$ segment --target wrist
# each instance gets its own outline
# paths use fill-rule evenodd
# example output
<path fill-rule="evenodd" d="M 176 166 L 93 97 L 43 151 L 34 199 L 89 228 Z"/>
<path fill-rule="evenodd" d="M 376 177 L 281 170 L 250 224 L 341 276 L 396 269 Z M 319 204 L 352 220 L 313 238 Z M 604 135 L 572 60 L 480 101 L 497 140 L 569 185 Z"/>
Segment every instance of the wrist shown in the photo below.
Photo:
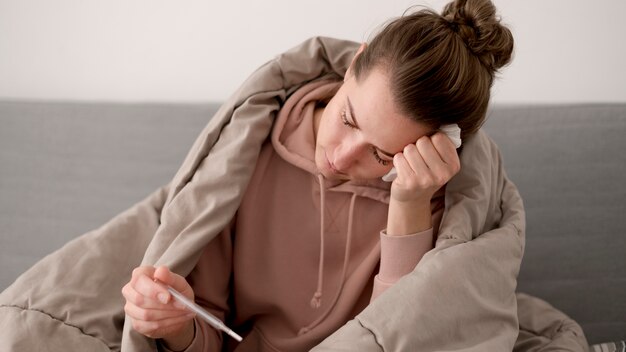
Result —
<path fill-rule="evenodd" d="M 166 348 L 172 351 L 183 351 L 187 349 L 191 344 L 195 336 L 195 319 L 190 319 L 185 327 L 170 336 L 165 336 L 161 338 L 163 343 Z"/>
<path fill-rule="evenodd" d="M 402 236 L 424 231 L 432 228 L 432 217 L 430 200 L 424 200 L 398 201 L 391 198 L 388 211 L 387 236 Z"/>

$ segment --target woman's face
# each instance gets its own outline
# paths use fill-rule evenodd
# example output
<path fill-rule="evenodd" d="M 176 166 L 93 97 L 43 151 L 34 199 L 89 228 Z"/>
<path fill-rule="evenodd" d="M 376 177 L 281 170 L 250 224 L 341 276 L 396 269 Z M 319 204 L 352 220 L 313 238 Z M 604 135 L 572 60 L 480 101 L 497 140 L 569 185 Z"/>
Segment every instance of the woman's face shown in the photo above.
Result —
<path fill-rule="evenodd" d="M 327 179 L 355 179 L 359 180 L 380 178 L 393 168 L 393 155 L 402 151 L 404 147 L 430 132 L 428 127 L 412 120 L 398 112 L 390 91 L 387 76 L 383 70 L 374 68 L 358 82 L 349 70 L 344 83 L 322 112 L 317 111 L 315 123 L 316 137 L 315 162 L 318 169 Z"/>

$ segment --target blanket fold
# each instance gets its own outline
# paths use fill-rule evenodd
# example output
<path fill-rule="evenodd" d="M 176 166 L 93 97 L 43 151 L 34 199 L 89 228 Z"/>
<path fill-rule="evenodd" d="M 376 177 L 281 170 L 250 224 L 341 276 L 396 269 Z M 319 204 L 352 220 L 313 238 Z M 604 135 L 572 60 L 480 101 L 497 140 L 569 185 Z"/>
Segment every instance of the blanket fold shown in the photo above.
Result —
<path fill-rule="evenodd" d="M 203 249 L 233 218 L 248 184 L 263 142 L 268 138 L 275 116 L 287 97 L 303 84 L 327 76 L 343 76 L 357 49 L 358 43 L 317 36 L 273 59 L 255 71 L 215 114 L 197 138 L 171 182 L 100 228 L 75 240 L 35 265 L 0 295 L 0 326 L 7 326 L 2 311 L 18 307 L 26 312 L 35 310 L 75 328 L 74 333 L 81 335 L 72 346 L 65 345 L 62 350 L 89 350 L 89 345 L 80 342 L 83 337 L 97 339 L 96 344 L 117 351 L 157 351 L 154 341 L 135 333 L 124 315 L 121 288 L 129 279 L 132 269 L 139 265 L 165 265 L 184 276 L 193 269 Z M 518 312 L 519 297 L 515 295 L 516 283 L 524 248 L 525 225 L 523 205 L 516 188 L 506 177 L 497 147 L 482 131 L 466 141 L 461 154 L 462 171 L 451 180 L 446 189 L 446 207 L 435 248 L 424 256 L 414 271 L 385 292 L 356 317 L 313 350 L 318 351 L 342 350 L 347 351 L 510 351 L 516 346 L 524 346 L 519 329 L 529 317 Z M 42 320 L 28 323 L 26 329 L 17 324 L 0 331 L 0 350 L 17 350 L 19 336 L 28 336 L 29 329 L 37 329 L 41 339 L 53 341 L 55 328 Z M 572 333 L 563 335 L 569 350 L 586 351 L 586 342 L 578 324 L 564 325 Z M 534 347 L 559 342 L 555 334 L 547 340 L 535 340 Z M 538 303 L 526 299 L 524 307 L 530 309 Z M 71 261 L 78 256 L 81 263 L 72 267 Z M 550 314 L 563 314 L 552 308 Z"/>

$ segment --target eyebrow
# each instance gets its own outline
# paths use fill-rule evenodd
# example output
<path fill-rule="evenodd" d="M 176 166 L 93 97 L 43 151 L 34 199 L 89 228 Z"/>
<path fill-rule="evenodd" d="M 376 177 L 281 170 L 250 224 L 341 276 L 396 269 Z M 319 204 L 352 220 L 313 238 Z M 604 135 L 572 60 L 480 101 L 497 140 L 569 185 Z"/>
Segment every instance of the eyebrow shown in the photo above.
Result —
<path fill-rule="evenodd" d="M 350 112 L 350 116 L 351 116 L 355 127 L 360 130 L 356 116 L 354 112 L 354 109 L 349 97 L 346 96 L 348 108 Z M 379 146 L 371 145 L 379 151 L 384 155 L 392 159 L 394 158 L 394 154 L 386 151 L 378 147 Z"/>

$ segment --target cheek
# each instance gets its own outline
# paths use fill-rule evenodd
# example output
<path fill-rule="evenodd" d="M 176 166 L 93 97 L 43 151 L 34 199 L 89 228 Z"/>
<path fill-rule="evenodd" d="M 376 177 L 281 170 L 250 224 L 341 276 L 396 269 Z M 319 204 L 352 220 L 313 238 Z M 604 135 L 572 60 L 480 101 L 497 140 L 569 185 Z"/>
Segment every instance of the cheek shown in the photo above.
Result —
<path fill-rule="evenodd" d="M 342 128 L 345 127 L 341 122 L 339 118 L 334 118 L 332 111 L 328 111 L 330 114 L 325 115 L 321 120 L 317 138 L 324 146 L 329 146 L 328 144 L 336 145 L 338 141 L 341 141 Z"/>

